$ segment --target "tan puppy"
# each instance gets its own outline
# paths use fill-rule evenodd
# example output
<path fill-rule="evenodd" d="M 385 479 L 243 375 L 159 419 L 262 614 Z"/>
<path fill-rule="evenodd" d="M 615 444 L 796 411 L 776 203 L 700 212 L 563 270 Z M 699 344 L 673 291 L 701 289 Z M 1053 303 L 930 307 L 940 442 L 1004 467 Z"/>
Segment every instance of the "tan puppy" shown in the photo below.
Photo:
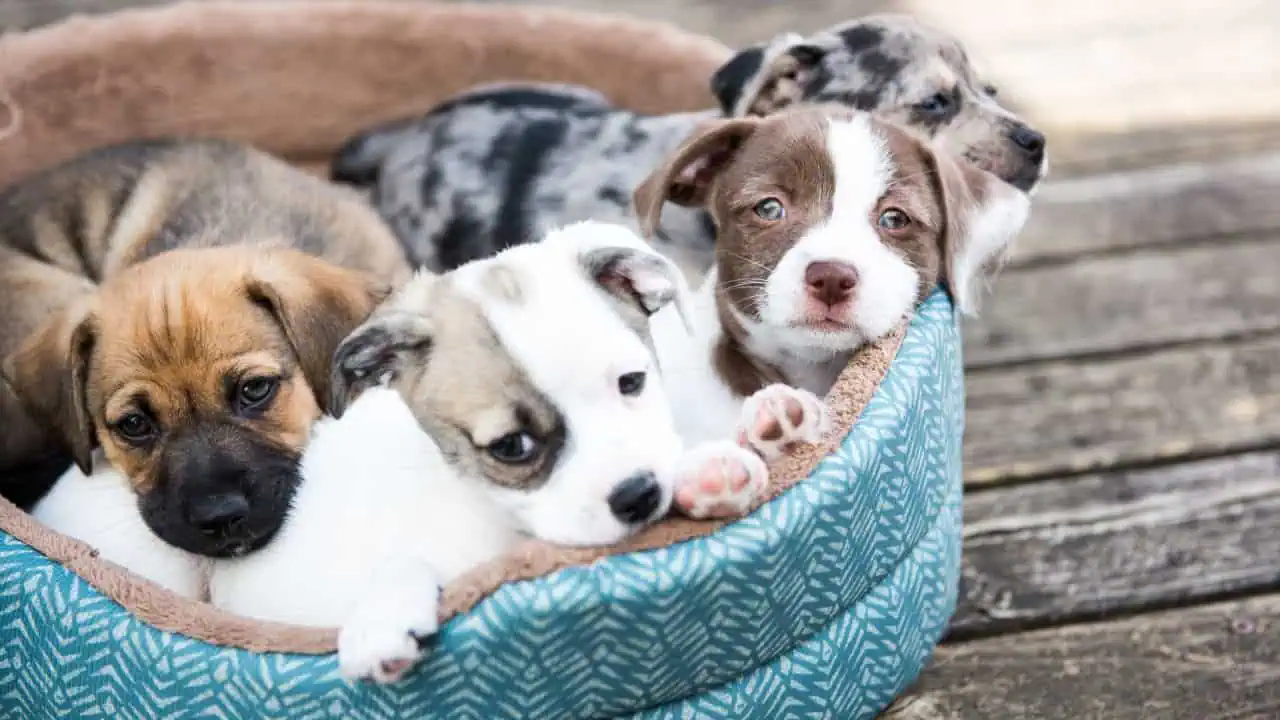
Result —
<path fill-rule="evenodd" d="M 360 199 L 259 152 L 219 141 L 155 141 L 111 147 L 72 160 L 0 193 L 0 347 L 7 386 L 0 394 L 0 491 L 14 499 L 33 501 L 71 461 L 88 471 L 95 446 L 132 480 L 148 522 L 165 541 L 194 552 L 217 555 L 249 550 L 270 536 L 287 502 L 298 451 L 312 423 L 326 404 L 329 360 L 335 347 L 409 271 L 398 243 Z"/>

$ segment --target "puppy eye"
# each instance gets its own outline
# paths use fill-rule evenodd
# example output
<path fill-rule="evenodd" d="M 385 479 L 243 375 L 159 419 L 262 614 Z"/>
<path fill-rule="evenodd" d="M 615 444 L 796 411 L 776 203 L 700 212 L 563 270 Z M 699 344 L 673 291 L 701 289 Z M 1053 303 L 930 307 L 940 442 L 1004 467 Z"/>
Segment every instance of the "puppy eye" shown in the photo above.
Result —
<path fill-rule="evenodd" d="M 529 462 L 537 456 L 541 447 L 537 439 L 525 432 L 517 432 L 505 435 L 490 443 L 486 449 L 492 458 L 505 464 L 521 464 Z"/>
<path fill-rule="evenodd" d="M 646 375 L 644 372 L 632 372 L 621 375 L 618 379 L 618 389 L 621 394 L 629 397 L 636 396 L 642 393 L 645 387 Z"/>
<path fill-rule="evenodd" d="M 260 408 L 274 398 L 279 386 L 279 379 L 272 377 L 255 377 L 243 381 L 238 388 L 237 403 L 241 410 L 251 410 Z"/>
<path fill-rule="evenodd" d="M 989 84 L 983 86 L 983 92 L 990 97 L 995 98 L 998 94 L 998 89 L 996 86 Z"/>
<path fill-rule="evenodd" d="M 910 218 L 902 211 L 896 208 L 889 208 L 880 214 L 878 221 L 878 225 L 885 230 L 889 232 L 898 232 L 907 228 L 911 222 Z"/>
<path fill-rule="evenodd" d="M 114 423 L 113 430 L 122 438 L 132 444 L 141 444 L 153 438 L 156 431 L 154 423 L 145 415 L 137 412 L 126 414 Z"/>
<path fill-rule="evenodd" d="M 760 218 L 771 222 L 780 220 L 785 217 L 785 207 L 779 199 L 771 197 L 760 201 L 753 208 L 753 212 Z"/>
<path fill-rule="evenodd" d="M 918 108 L 924 112 L 931 114 L 940 114 L 947 111 L 951 107 L 952 99 L 946 94 L 940 92 L 931 96 L 922 102 L 918 104 Z"/>

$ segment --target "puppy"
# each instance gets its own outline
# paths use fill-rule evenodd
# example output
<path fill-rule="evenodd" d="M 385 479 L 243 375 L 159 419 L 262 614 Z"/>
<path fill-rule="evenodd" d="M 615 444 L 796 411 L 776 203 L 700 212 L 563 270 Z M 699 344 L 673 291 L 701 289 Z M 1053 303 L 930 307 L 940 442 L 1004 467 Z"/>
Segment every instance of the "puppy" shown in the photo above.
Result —
<path fill-rule="evenodd" d="M 253 556 L 215 563 L 211 585 L 212 602 L 236 613 L 285 622 L 340 626 L 339 659 L 344 675 L 386 681 L 399 677 L 420 655 L 419 641 L 436 631 L 438 588 L 476 565 L 506 553 L 525 537 L 571 546 L 614 544 L 667 513 L 675 495 L 696 518 L 743 512 L 738 497 L 758 492 L 768 475 L 759 454 L 778 451 L 774 440 L 748 449 L 726 439 L 685 449 L 659 380 L 647 325 L 649 315 L 670 304 L 677 314 L 687 298 L 679 271 L 626 229 L 585 223 L 554 233 L 542 244 L 516 248 L 440 277 L 420 274 L 342 343 L 334 358 L 335 419 L 320 422 L 304 457 L 302 483 L 283 531 L 273 543 Z"/>
<path fill-rule="evenodd" d="M 635 225 L 630 199 L 633 189 L 703 121 L 716 117 L 764 116 L 797 103 L 832 102 L 881 114 L 888 120 L 913 128 L 935 144 L 1028 192 L 1037 186 L 1047 169 L 1044 137 L 997 103 L 995 88 L 982 79 L 955 38 L 922 25 L 907 15 L 876 15 L 834 27 L 806 39 L 792 33 L 738 53 L 714 74 L 710 84 L 719 109 L 663 116 L 644 116 L 618 109 L 594 91 L 562 85 L 528 84 L 487 86 L 460 95 L 419 119 L 399 121 L 352 138 L 333 162 L 334 179 L 372 188 L 374 200 L 418 265 L 448 269 L 505 247 L 538 239 L 551 227 L 588 219 Z M 711 267 L 716 231 L 707 214 L 699 209 L 673 208 L 654 229 L 654 244 L 695 278 Z"/>
<path fill-rule="evenodd" d="M 90 152 L 0 191 L 0 355 L 5 382 L 0 389 L 0 493 L 27 507 L 74 461 L 87 470 L 88 448 L 96 441 L 71 399 L 68 346 L 86 302 L 91 304 L 99 284 L 116 282 L 133 265 L 174 249 L 231 246 L 246 248 L 293 248 L 388 284 L 403 281 L 410 271 L 402 249 L 374 211 L 354 193 L 309 176 L 272 157 L 234 143 L 212 140 L 153 140 L 116 145 Z M 248 258 L 238 257 L 228 278 L 201 278 L 220 273 L 223 255 L 199 256 L 215 264 L 178 263 L 193 290 L 187 295 L 161 273 L 149 272 L 127 282 L 157 282 L 173 291 L 168 300 L 227 302 L 200 312 L 210 321 L 204 336 L 184 332 L 168 339 L 162 332 L 181 317 L 155 315 L 136 341 L 163 360 L 148 372 L 175 365 L 183 351 L 165 349 L 184 336 L 192 340 L 194 354 L 245 350 L 256 341 L 275 342 L 279 327 L 264 309 L 298 323 L 298 343 L 317 343 L 289 361 L 310 363 L 309 372 L 318 373 L 332 347 L 358 320 L 349 315 L 368 302 L 355 302 L 357 282 L 351 273 L 321 269 L 318 264 L 278 254 L 260 265 L 289 295 L 256 295 L 252 306 L 243 296 Z M 129 295 L 139 311 L 160 297 L 144 287 Z M 346 305 L 346 313 L 303 317 L 301 313 L 324 312 L 336 304 Z M 175 367 L 166 383 L 197 370 Z M 225 295 L 198 297 L 215 286 Z M 179 394 L 185 388 L 169 385 L 165 391 Z M 296 303 L 320 301 L 312 310 Z M 98 328 L 88 323 L 85 338 Z"/>
<path fill-rule="evenodd" d="M 654 337 L 669 396 L 685 399 L 676 419 L 687 442 L 723 437 L 737 421 L 745 398 L 780 383 L 800 391 L 775 395 L 768 402 L 792 406 L 797 426 L 817 421 L 816 399 L 826 394 L 857 348 L 887 335 L 941 280 L 947 284 L 960 312 L 974 312 L 983 270 L 997 262 L 1023 225 L 1029 210 L 1029 197 L 998 178 L 927 145 L 910 132 L 865 113 L 836 106 L 806 106 L 764 117 L 713 121 L 706 124 L 634 192 L 637 213 L 646 232 L 653 234 L 666 203 L 707 210 L 718 229 L 716 263 L 692 301 L 692 336 L 665 310 L 653 318 Z"/>
<path fill-rule="evenodd" d="M 114 272 L 95 293 L 67 308 L 31 337 L 5 364 L 5 375 L 34 413 L 56 430 L 83 475 L 92 471 L 95 448 L 101 460 L 127 478 L 142 520 L 157 537 L 177 549 L 202 556 L 224 557 L 249 553 L 267 543 L 280 527 L 298 480 L 299 457 L 330 396 L 330 358 L 343 337 L 365 319 L 387 292 L 385 284 L 294 249 L 233 246 L 169 251 Z M 74 511 L 92 517 L 101 509 L 88 501 Z"/>

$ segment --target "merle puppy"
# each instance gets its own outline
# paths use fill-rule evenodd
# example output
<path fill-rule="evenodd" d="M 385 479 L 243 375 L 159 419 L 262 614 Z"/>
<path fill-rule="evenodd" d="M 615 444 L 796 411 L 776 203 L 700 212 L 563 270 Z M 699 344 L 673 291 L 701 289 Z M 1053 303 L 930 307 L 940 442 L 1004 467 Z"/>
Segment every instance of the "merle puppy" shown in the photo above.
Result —
<path fill-rule="evenodd" d="M 884 119 L 925 134 L 938 147 L 964 158 L 1029 193 L 1047 172 L 1045 137 L 996 102 L 996 89 L 980 77 L 958 40 L 904 15 L 875 15 L 833 27 L 806 39 L 792 32 L 735 54 L 710 80 L 719 109 L 660 116 L 640 115 L 617 108 L 595 90 L 560 84 L 525 83 L 488 85 L 460 94 L 422 117 L 395 121 L 351 138 L 333 162 L 332 177 L 337 181 L 371 188 L 375 206 L 388 219 L 416 264 L 445 271 L 516 244 L 533 241 L 557 226 L 588 219 L 636 225 L 630 196 L 637 185 L 701 123 L 718 117 L 763 116 L 795 103 L 836 103 L 877 113 Z M 700 277 L 712 263 L 715 229 L 706 211 L 674 206 L 655 233 L 657 247 L 692 277 Z"/>

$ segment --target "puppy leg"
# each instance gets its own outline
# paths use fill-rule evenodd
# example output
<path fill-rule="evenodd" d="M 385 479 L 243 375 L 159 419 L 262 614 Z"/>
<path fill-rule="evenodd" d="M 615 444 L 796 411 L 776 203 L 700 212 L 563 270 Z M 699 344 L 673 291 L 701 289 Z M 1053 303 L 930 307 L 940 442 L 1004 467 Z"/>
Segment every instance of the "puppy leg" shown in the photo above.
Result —
<path fill-rule="evenodd" d="M 771 461 L 785 454 L 796 445 L 819 442 L 831 428 L 829 411 L 824 401 L 808 391 L 781 384 L 772 384 L 754 393 L 744 403 L 738 431 L 738 443 L 757 452 L 766 460 Z"/>
<path fill-rule="evenodd" d="M 364 595 L 340 630 L 338 641 L 339 668 L 342 675 L 352 681 L 367 679 L 380 684 L 398 681 L 419 661 L 424 652 L 423 645 L 438 630 L 438 607 L 441 588 L 434 571 L 428 564 L 417 559 L 401 558 L 382 562 Z"/>
<path fill-rule="evenodd" d="M 740 517 L 765 494 L 768 484 L 768 470 L 763 460 L 753 452 L 730 441 L 719 441 L 702 444 L 686 453 L 677 468 L 674 499 L 675 506 L 687 516 L 696 519 Z"/>

